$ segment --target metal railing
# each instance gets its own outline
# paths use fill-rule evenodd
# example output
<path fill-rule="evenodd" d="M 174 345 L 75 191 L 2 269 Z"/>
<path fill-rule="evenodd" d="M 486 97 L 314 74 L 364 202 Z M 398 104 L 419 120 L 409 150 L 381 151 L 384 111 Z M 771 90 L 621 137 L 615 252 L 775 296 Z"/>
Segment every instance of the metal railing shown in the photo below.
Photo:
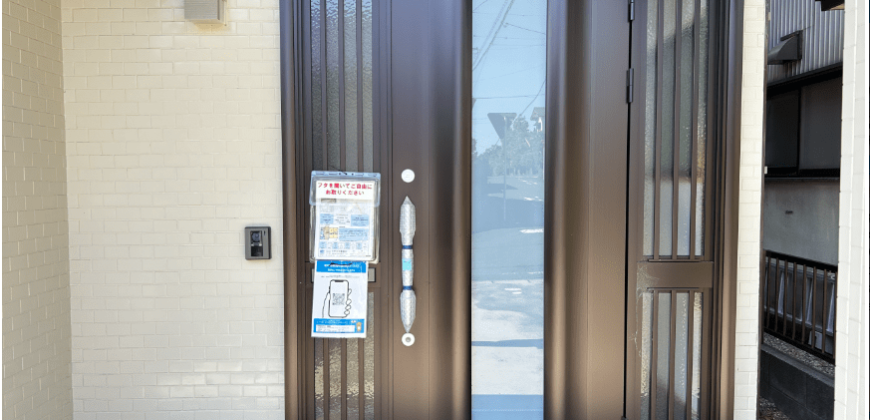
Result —
<path fill-rule="evenodd" d="M 765 267 L 762 279 L 762 318 L 764 332 L 771 334 L 829 362 L 834 363 L 835 339 L 837 266 L 769 251 L 765 251 Z"/>

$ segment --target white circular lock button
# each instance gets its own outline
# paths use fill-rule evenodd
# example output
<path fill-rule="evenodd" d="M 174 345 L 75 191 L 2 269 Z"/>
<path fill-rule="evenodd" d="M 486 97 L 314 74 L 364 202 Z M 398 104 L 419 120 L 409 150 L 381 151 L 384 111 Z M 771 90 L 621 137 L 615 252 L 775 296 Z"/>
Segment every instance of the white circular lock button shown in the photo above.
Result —
<path fill-rule="evenodd" d="M 413 182 L 415 178 L 415 174 L 413 170 L 409 169 L 404 169 L 401 174 L 401 178 L 405 183 L 409 183 Z"/>

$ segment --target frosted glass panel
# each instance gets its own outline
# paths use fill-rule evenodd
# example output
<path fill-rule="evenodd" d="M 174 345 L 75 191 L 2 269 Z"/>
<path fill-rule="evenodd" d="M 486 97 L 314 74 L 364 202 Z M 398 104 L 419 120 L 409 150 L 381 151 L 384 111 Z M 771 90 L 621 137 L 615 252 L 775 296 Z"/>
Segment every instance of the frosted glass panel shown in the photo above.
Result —
<path fill-rule="evenodd" d="M 700 292 L 676 289 L 665 289 L 643 292 L 642 297 L 642 318 L 640 334 L 640 420 L 660 419 L 665 420 L 670 418 L 684 420 L 699 418 L 701 393 L 702 315 L 702 296 Z M 673 400 L 669 399 L 673 392 Z"/>
<path fill-rule="evenodd" d="M 342 355 L 341 351 L 342 339 L 327 339 L 329 359 L 329 414 L 330 418 L 340 418 L 341 414 L 342 398 L 341 379 L 342 381 Z"/>
<path fill-rule="evenodd" d="M 364 399 L 365 403 L 364 412 L 364 419 L 369 420 L 374 420 L 374 387 L 375 351 L 375 329 L 377 324 L 374 315 L 374 305 L 375 307 L 374 293 L 368 293 L 367 314 L 367 324 L 368 331 L 364 340 Z"/>
<path fill-rule="evenodd" d="M 472 33 L 472 242 L 472 417 L 476 419 L 516 418 L 520 412 L 525 419 L 543 418 L 543 273 L 544 155 L 546 40 L 546 0 L 514 0 L 508 3 L 483 0 L 473 0 Z"/>
<path fill-rule="evenodd" d="M 696 214 L 695 223 L 695 256 L 704 256 L 705 224 L 705 195 L 707 139 L 707 103 L 709 24 L 708 0 L 700 0 L 699 27 L 698 70 L 699 74 L 698 87 L 699 92 L 697 126 L 697 150 L 696 154 L 697 164 L 696 170 L 697 174 L 696 195 L 697 199 L 695 209 Z"/>
<path fill-rule="evenodd" d="M 707 139 L 708 43 L 709 31 L 708 0 L 655 0 L 647 3 L 646 36 L 644 52 L 644 115 L 643 238 L 642 247 L 645 258 L 670 259 L 704 257 L 706 200 L 705 196 Z"/>
<path fill-rule="evenodd" d="M 347 339 L 347 386 L 346 403 L 348 419 L 359 419 L 359 400 L 360 392 L 359 369 L 359 345 L 362 340 L 358 339 Z"/>
<path fill-rule="evenodd" d="M 643 246 L 643 252 L 645 256 L 652 256 L 653 252 L 655 205 L 655 172 L 657 164 L 655 157 L 656 134 L 657 130 L 656 119 L 656 101 L 657 53 L 657 14 L 658 4 L 657 0 L 649 0 L 649 6 L 647 24 L 646 51 L 646 67 L 645 84 L 646 88 L 645 101 L 644 146 L 644 212 L 643 221 L 644 225 Z"/>
<path fill-rule="evenodd" d="M 363 170 L 367 172 L 373 171 L 373 100 L 372 96 L 373 88 L 372 81 L 373 67 L 372 56 L 373 58 L 372 41 L 372 0 L 362 0 L 362 14 L 361 18 L 362 32 L 362 59 L 363 67 L 362 71 L 363 131 L 362 135 L 363 147 Z"/>
<path fill-rule="evenodd" d="M 340 129 L 339 112 L 340 108 L 339 87 L 341 73 L 339 66 L 339 53 L 338 0 L 322 0 L 326 2 L 326 60 L 327 106 L 327 142 L 328 170 L 341 170 L 340 153 Z"/>
<path fill-rule="evenodd" d="M 324 371 L 325 367 L 324 362 L 324 339 L 314 339 L 314 375 L 315 379 L 314 383 L 315 407 L 315 418 L 320 419 L 324 418 L 324 405 L 325 401 L 324 388 Z"/>
<path fill-rule="evenodd" d="M 676 0 L 663 0 L 664 14 L 663 26 L 664 30 L 662 75 L 661 144 L 660 227 L 660 256 L 672 256 L 673 234 L 672 230 L 673 226 L 674 150 L 675 125 L 674 118 L 675 92 Z"/>
<path fill-rule="evenodd" d="M 325 169 L 323 161 L 323 155 L 324 151 L 321 146 L 323 141 L 323 123 L 322 100 L 323 78 L 321 62 L 322 34 L 322 13 L 321 8 L 323 7 L 322 0 L 312 0 L 310 5 L 311 11 L 311 66 L 311 93 L 312 101 L 311 105 L 312 119 L 312 156 L 313 160 L 312 165 L 312 169 L 319 170 Z"/>
<path fill-rule="evenodd" d="M 694 1 L 682 1 L 679 62 L 680 82 L 679 86 L 680 102 L 679 130 L 678 207 L 678 256 L 688 256 L 690 251 L 690 237 L 692 181 L 692 147 L 694 122 L 692 118 L 694 91 L 693 75 L 694 53 Z"/>
<path fill-rule="evenodd" d="M 686 420 L 686 413 L 688 377 L 688 339 L 689 327 L 688 323 L 689 303 L 689 293 L 676 293 L 676 321 L 675 338 L 676 342 L 674 348 L 675 356 L 674 395 L 674 420 Z"/>
<path fill-rule="evenodd" d="M 641 338 L 641 420 L 650 420 L 651 376 L 652 330 L 653 300 L 653 294 L 648 292 L 643 294 L 643 305 L 642 314 L 643 318 Z"/>
<path fill-rule="evenodd" d="M 358 95 L 357 58 L 356 42 L 357 38 L 357 17 L 356 2 L 352 0 L 342 0 L 344 4 L 344 85 L 345 133 L 346 154 L 345 171 L 357 171 L 359 167 L 359 154 L 358 127 L 359 126 L 357 100 Z"/>
<path fill-rule="evenodd" d="M 703 293 L 694 293 L 692 336 L 693 342 L 692 347 L 693 351 L 692 358 L 691 401 L 692 420 L 700 420 L 701 381 L 702 353 L 702 341 L 703 309 L 702 305 L 703 297 Z"/>
<path fill-rule="evenodd" d="M 669 411 L 669 394 L 670 380 L 669 376 L 670 368 L 670 335 L 671 321 L 670 317 L 671 307 L 671 296 L 668 292 L 659 294 L 658 311 L 656 318 L 657 329 L 656 334 L 656 386 L 655 417 L 658 419 L 666 419 Z"/>

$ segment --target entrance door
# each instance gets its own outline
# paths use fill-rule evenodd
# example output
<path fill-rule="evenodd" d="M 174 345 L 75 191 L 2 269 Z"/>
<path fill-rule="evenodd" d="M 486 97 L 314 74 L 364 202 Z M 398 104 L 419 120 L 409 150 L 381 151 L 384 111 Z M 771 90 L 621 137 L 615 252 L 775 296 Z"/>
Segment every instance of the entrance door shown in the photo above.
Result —
<path fill-rule="evenodd" d="M 296 143 L 298 234 L 297 330 L 300 416 L 313 419 L 465 418 L 470 416 L 471 400 L 471 294 L 471 212 L 470 53 L 471 27 L 469 3 L 436 1 L 299 0 L 297 8 L 297 124 L 300 128 Z M 303 332 L 310 331 L 312 280 L 308 246 L 310 212 L 307 200 L 311 170 L 378 172 L 382 177 L 380 216 L 380 260 L 370 265 L 367 334 L 365 339 L 313 339 Z M 410 331 L 417 337 L 413 346 L 402 345 L 403 326 L 399 316 L 399 295 L 402 290 L 399 209 L 406 196 L 416 205 L 416 234 L 414 238 L 414 289 L 416 293 L 416 319 Z M 407 169 L 414 177 L 399 176 Z"/>
<path fill-rule="evenodd" d="M 682 411 L 694 418 L 694 386 L 702 383 L 679 369 L 697 370 L 697 344 L 684 354 L 673 349 L 700 336 L 692 308 L 709 307 L 711 277 L 697 274 L 711 266 L 711 237 L 697 222 L 710 219 L 710 190 L 697 187 L 712 177 L 697 133 L 685 143 L 683 125 L 694 127 L 699 116 L 700 42 L 687 49 L 686 33 L 702 39 L 701 0 L 659 0 L 648 5 L 659 21 L 641 23 L 628 6 L 647 8 L 647 2 L 587 2 L 531 0 L 404 1 L 344 0 L 297 0 L 294 4 L 296 137 L 296 313 L 299 415 L 315 419 L 464 418 L 663 418 L 649 413 Z M 379 172 L 382 177 L 380 216 L 380 261 L 370 265 L 368 331 L 365 340 L 310 339 L 312 270 L 308 246 L 310 213 L 307 202 L 311 170 Z M 402 288 L 398 225 L 400 205 L 407 196 L 416 206 L 414 285 L 417 297 L 414 345 L 403 346 L 398 298 Z M 695 56 L 689 77 L 679 57 Z M 656 79 L 660 90 L 642 89 Z M 649 365 L 658 358 L 669 360 L 667 365 Z M 689 102 L 680 95 L 691 84 Z M 657 212 L 647 219 L 648 201 Z M 694 381 L 680 389 L 682 376 Z M 649 184 L 656 195 L 645 195 Z"/>

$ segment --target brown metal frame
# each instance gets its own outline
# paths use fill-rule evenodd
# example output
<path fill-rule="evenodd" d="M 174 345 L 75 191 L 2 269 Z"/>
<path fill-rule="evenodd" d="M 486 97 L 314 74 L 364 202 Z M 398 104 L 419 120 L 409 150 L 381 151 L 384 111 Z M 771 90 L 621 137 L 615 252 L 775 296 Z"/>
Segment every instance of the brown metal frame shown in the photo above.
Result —
<path fill-rule="evenodd" d="M 377 317 L 387 321 L 379 330 L 379 367 L 390 367 L 393 374 L 376 376 L 377 418 L 403 418 L 421 414 L 415 410 L 424 405 L 432 418 L 461 418 L 470 416 L 470 75 L 471 2 L 456 4 L 431 0 L 426 8 L 394 1 L 392 10 L 376 1 L 375 47 L 375 74 L 375 167 L 391 185 L 382 197 L 381 226 L 394 227 L 399 200 L 407 194 L 419 197 L 418 214 L 422 224 L 438 219 L 440 227 L 418 235 L 418 320 L 415 327 L 419 342 L 409 350 L 396 339 L 403 332 L 396 313 L 398 267 L 393 264 L 397 241 L 389 234 L 382 236 L 378 280 L 372 287 L 387 289 L 377 297 Z M 627 142 L 617 140 L 612 127 L 629 127 L 622 95 L 625 78 L 613 68 L 628 68 L 628 43 L 609 42 L 616 36 L 629 36 L 624 3 L 556 0 L 548 2 L 548 33 L 547 106 L 547 147 L 545 251 L 545 412 L 547 418 L 596 418 L 621 415 L 632 401 L 611 398 L 631 388 L 631 360 L 611 350 L 630 343 L 612 331 L 635 327 L 625 316 L 625 307 L 611 303 L 624 300 L 635 292 L 621 281 L 632 271 L 631 256 L 607 250 L 621 249 L 637 230 L 628 214 L 624 220 L 607 216 L 627 209 L 624 187 L 635 168 L 633 155 L 626 160 Z M 722 30 L 710 34 L 717 41 L 716 66 L 709 67 L 710 79 L 717 82 L 708 93 L 717 110 L 710 113 L 719 149 L 707 147 L 717 170 L 707 185 L 721 184 L 713 196 L 706 219 L 714 226 L 706 247 L 716 280 L 706 298 L 711 328 L 704 328 L 714 354 L 709 363 L 709 416 L 728 419 L 733 415 L 735 295 L 737 212 L 742 26 L 742 0 L 721 3 L 721 18 L 710 20 Z M 302 0 L 281 0 L 281 49 L 285 298 L 285 369 L 287 418 L 306 418 L 306 354 L 307 311 L 299 293 L 305 294 L 307 246 L 307 202 L 296 194 L 307 189 L 306 168 L 310 168 L 310 153 L 303 145 L 308 122 L 300 117 L 305 94 L 293 88 L 305 85 Z M 390 175 L 394 168 L 419 167 L 416 184 L 402 185 Z M 593 153 L 607 150 L 615 161 L 592 159 Z M 391 138 L 418 138 L 392 144 Z"/>
<path fill-rule="evenodd" d="M 692 146 L 692 187 L 689 247 L 689 256 L 678 257 L 677 212 L 677 191 L 679 159 L 679 99 L 675 97 L 674 112 L 674 139 L 662 139 L 660 129 L 663 116 L 662 86 L 663 64 L 661 59 L 657 60 L 656 81 L 645 81 L 646 69 L 647 1 L 638 1 L 632 32 L 632 66 L 635 70 L 635 98 L 646 98 L 648 85 L 654 82 L 656 99 L 655 182 L 653 245 L 653 255 L 645 256 L 643 251 L 644 169 L 645 115 L 645 100 L 635 100 L 631 106 L 631 120 L 629 185 L 626 302 L 626 370 L 625 417 L 631 419 L 640 418 L 640 379 L 641 351 L 639 343 L 642 323 L 642 292 L 653 291 L 657 294 L 664 292 L 686 291 L 703 293 L 704 315 L 702 326 L 702 347 L 711 350 L 713 309 L 711 303 L 715 281 L 713 255 L 714 238 L 712 209 L 716 208 L 715 193 L 721 182 L 714 172 L 719 154 L 715 148 L 722 142 L 716 132 L 717 122 L 717 66 L 721 64 L 715 46 L 708 51 L 708 74 L 707 93 L 708 114 L 706 153 L 704 231 L 704 251 L 702 256 L 695 256 L 696 227 L 695 222 L 696 185 L 698 177 L 697 162 L 693 155 L 697 148 L 698 131 L 693 127 Z M 667 257 L 660 254 L 660 221 L 661 147 L 662 141 L 673 141 L 674 155 L 674 195 L 672 205 L 672 246 Z M 701 418 L 709 418 L 711 370 L 711 351 L 701 353 Z M 721 36 L 718 26 L 721 7 L 712 1 L 709 10 L 709 37 L 711 47 Z M 651 404 L 655 407 L 655 360 L 657 329 L 652 323 L 652 336 Z M 698 77 L 699 25 L 695 25 L 693 81 Z M 663 51 L 663 7 L 657 10 L 658 51 Z M 679 84 L 681 38 L 677 36 L 675 42 L 675 83 Z M 698 93 L 697 83 L 693 83 L 693 119 L 697 115 Z M 671 351 L 670 370 L 674 369 L 675 352 Z M 696 17 L 700 13 L 699 2 L 695 1 Z M 669 395 L 669 407 L 673 407 L 673 395 Z M 672 327 L 670 341 L 674 342 L 675 332 Z M 657 316 L 655 294 L 653 316 Z"/>
<path fill-rule="evenodd" d="M 711 314 L 713 331 L 711 344 L 713 349 L 710 413 L 712 418 L 731 419 L 734 413 L 734 383 L 736 329 L 737 259 L 740 139 L 743 31 L 743 0 L 732 0 L 722 5 L 722 18 L 718 20 L 722 30 L 717 38 L 719 64 L 712 68 L 719 83 L 716 87 L 716 101 L 722 111 L 718 112 L 717 133 L 721 141 L 718 146 L 717 171 L 716 178 L 720 184 L 714 202 L 716 210 L 713 233 L 717 239 L 714 260 L 714 277 L 719 280 L 714 286 L 715 297 Z"/>
<path fill-rule="evenodd" d="M 544 247 L 544 417 L 550 419 L 619 418 L 623 412 L 624 358 L 620 350 L 624 345 L 624 328 L 626 211 L 628 110 L 624 95 L 629 56 L 630 25 L 627 16 L 627 2 L 610 2 L 558 0 L 548 2 L 546 102 L 547 100 Z"/>
<path fill-rule="evenodd" d="M 652 259 L 644 261 L 642 245 L 643 231 L 643 180 L 644 101 L 635 101 L 631 108 L 631 149 L 628 245 L 626 344 L 626 418 L 633 419 L 640 417 L 640 355 L 641 297 L 638 285 L 643 280 L 643 288 L 691 289 L 704 293 L 704 316 L 702 345 L 707 348 L 702 357 L 702 418 L 732 418 L 734 375 L 733 377 L 736 253 L 739 129 L 740 58 L 742 45 L 742 0 L 733 0 L 729 2 L 710 2 L 710 48 L 708 56 L 708 114 L 705 231 L 704 256 L 695 257 L 695 219 L 690 224 L 690 257 L 677 258 L 676 248 L 678 239 L 674 231 L 671 256 L 664 259 L 659 254 L 659 181 L 661 177 L 660 141 L 656 140 L 656 171 L 655 221 Z M 639 1 L 632 36 L 633 51 L 644 51 L 646 43 L 646 3 Z M 635 70 L 635 98 L 644 98 L 646 87 L 645 57 L 632 58 L 632 66 Z M 662 67 L 660 59 L 655 92 L 661 92 Z M 658 125 L 662 121 L 661 102 L 659 98 L 656 119 Z M 697 170 L 693 161 L 693 185 L 697 180 Z M 679 51 L 676 51 L 675 67 L 679 67 Z M 695 47 L 697 57 L 698 39 L 696 28 Z M 691 149 L 697 150 L 696 134 Z M 660 33 L 658 49 L 662 49 L 662 37 Z M 697 87 L 693 93 L 697 105 Z M 675 142 L 675 156 L 680 152 Z M 680 162 L 675 158 L 675 169 Z M 660 14 L 658 25 L 662 25 Z"/>
<path fill-rule="evenodd" d="M 296 345 L 298 340 L 297 329 L 293 327 L 294 317 L 298 318 L 296 287 L 294 287 L 294 278 L 297 271 L 296 261 L 297 249 L 297 234 L 296 170 L 297 166 L 296 139 L 300 138 L 299 127 L 296 123 L 296 106 L 298 102 L 296 87 L 298 83 L 295 60 L 298 49 L 298 21 L 298 4 L 289 0 L 283 0 L 279 2 L 280 12 L 280 46 L 282 53 L 280 57 L 282 145 L 282 169 L 283 245 L 284 323 L 285 405 L 285 418 L 292 419 L 303 418 L 298 398 L 299 392 L 298 382 L 300 367 L 300 360 Z"/>

